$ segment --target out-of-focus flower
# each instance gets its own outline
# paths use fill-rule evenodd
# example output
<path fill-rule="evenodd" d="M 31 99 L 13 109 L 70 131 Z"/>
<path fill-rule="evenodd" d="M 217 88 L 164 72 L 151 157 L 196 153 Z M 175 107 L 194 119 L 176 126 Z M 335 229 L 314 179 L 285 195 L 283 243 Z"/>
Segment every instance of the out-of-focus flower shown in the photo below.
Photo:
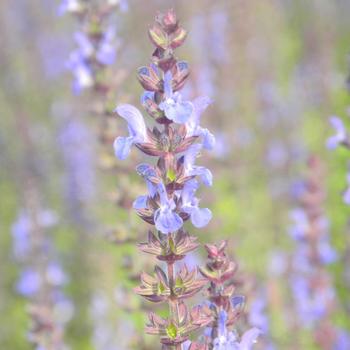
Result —
<path fill-rule="evenodd" d="M 338 146 L 342 143 L 346 141 L 347 137 L 347 133 L 343 122 L 340 118 L 336 116 L 331 116 L 333 117 L 330 117 L 329 121 L 331 125 L 336 132 L 336 134 L 328 138 L 327 143 L 327 148 L 331 150 L 335 149 Z"/>
<path fill-rule="evenodd" d="M 26 268 L 28 269 L 23 270 L 21 274 L 20 278 L 16 286 L 16 290 L 22 295 L 26 297 L 31 297 L 35 295 L 39 290 L 42 284 L 43 280 L 39 272 L 34 270 L 30 268 Z"/>
<path fill-rule="evenodd" d="M 226 328 L 227 314 L 225 311 L 221 311 L 219 315 L 218 328 L 218 337 L 214 341 L 214 345 L 213 350 L 250 350 L 257 341 L 258 336 L 262 333 L 258 328 L 253 328 L 245 332 L 242 336 L 239 342 L 237 335 L 233 332 L 228 332 Z"/>
<path fill-rule="evenodd" d="M 83 8 L 82 2 L 79 0 L 62 0 L 62 1 L 58 9 L 58 13 L 59 15 L 63 15 L 68 12 L 73 13 L 79 13 Z"/>

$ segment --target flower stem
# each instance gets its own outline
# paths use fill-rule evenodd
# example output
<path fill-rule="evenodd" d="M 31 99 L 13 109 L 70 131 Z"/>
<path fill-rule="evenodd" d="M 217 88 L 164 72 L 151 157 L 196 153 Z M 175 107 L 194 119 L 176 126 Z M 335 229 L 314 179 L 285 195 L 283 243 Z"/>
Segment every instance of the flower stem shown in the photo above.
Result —
<path fill-rule="evenodd" d="M 169 301 L 169 306 L 170 318 L 172 319 L 173 323 L 178 324 L 179 320 L 179 314 L 178 301 L 176 296 L 173 292 L 175 287 L 175 263 L 172 261 L 167 261 L 167 264 L 168 278 L 171 294 Z M 182 350 L 182 345 L 180 344 L 176 344 L 175 347 L 176 350 Z M 171 239 L 171 235 L 169 235 L 169 240 Z"/>

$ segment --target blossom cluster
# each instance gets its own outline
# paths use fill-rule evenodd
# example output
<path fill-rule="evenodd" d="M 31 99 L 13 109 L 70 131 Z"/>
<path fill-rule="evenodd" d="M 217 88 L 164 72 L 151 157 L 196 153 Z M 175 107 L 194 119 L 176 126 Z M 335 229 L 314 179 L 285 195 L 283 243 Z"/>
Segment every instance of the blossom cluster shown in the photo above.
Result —
<path fill-rule="evenodd" d="M 237 270 L 237 264 L 226 255 L 227 240 L 216 245 L 210 244 L 205 245 L 208 255 L 208 261 L 205 267 L 200 269 L 201 273 L 210 283 L 208 290 L 210 308 L 214 315 L 214 322 L 207 328 L 206 333 L 209 339 L 209 343 L 213 350 L 230 350 L 251 349 L 252 345 L 256 342 L 258 337 L 261 333 L 260 329 L 254 327 L 244 333 L 241 338 L 235 329 L 231 330 L 237 321 L 244 308 L 245 300 L 244 296 L 235 294 L 235 283 L 232 281 Z"/>
<path fill-rule="evenodd" d="M 157 126 L 152 129 L 148 128 L 141 113 L 136 107 L 126 104 L 117 106 L 116 112 L 127 122 L 129 135 L 125 137 L 117 137 L 114 143 L 115 155 L 122 160 L 127 158 L 133 145 L 148 156 L 159 157 L 155 165 L 143 163 L 137 166 L 137 172 L 146 182 L 148 193 L 137 198 L 134 202 L 133 206 L 141 218 L 155 227 L 157 233 L 149 232 L 148 241 L 139 245 L 142 251 L 157 256 L 158 260 L 167 262 L 167 274 L 160 266 L 156 266 L 154 277 L 145 273 L 141 274 L 141 285 L 135 291 L 151 302 L 168 302 L 171 313 L 167 319 L 162 318 L 153 313 L 149 315 L 150 322 L 146 329 L 148 333 L 160 335 L 163 347 L 174 346 L 178 349 L 187 341 L 190 333 L 210 323 L 210 310 L 204 306 L 197 306 L 191 309 L 183 301 L 199 292 L 207 281 L 197 277 L 197 270 L 189 270 L 185 264 L 179 269 L 175 269 L 175 262 L 183 259 L 187 253 L 197 248 L 196 238 L 188 234 L 183 227 L 185 221 L 190 220 L 195 227 L 204 227 L 211 219 L 211 210 L 199 207 L 199 200 L 195 195 L 201 183 L 212 186 L 212 175 L 209 169 L 194 163 L 202 149 L 211 149 L 214 144 L 214 137 L 208 130 L 200 126 L 200 118 L 202 113 L 211 102 L 207 97 L 201 97 L 192 102 L 183 100 L 180 92 L 189 74 L 188 63 L 175 59 L 174 50 L 182 44 L 186 37 L 186 32 L 179 24 L 174 11 L 170 10 L 164 14 L 158 14 L 155 24 L 149 28 L 149 37 L 156 48 L 152 57 L 152 64 L 138 69 L 138 79 L 146 91 L 141 95 L 141 102 L 147 112 L 155 121 Z"/>
<path fill-rule="evenodd" d="M 295 307 L 299 323 L 305 328 L 313 330 L 315 341 L 324 349 L 339 349 L 346 348 L 345 339 L 342 332 L 333 325 L 330 319 L 336 303 L 336 295 L 331 277 L 326 267 L 337 260 L 337 255 L 329 240 L 329 225 L 328 220 L 325 216 L 323 207 L 325 198 L 325 193 L 323 183 L 323 170 L 320 160 L 316 157 L 310 157 L 308 164 L 309 175 L 303 185 L 303 189 L 299 191 L 298 198 L 300 206 L 291 212 L 291 217 L 294 223 L 288 232 L 297 244 L 291 263 L 290 281 L 295 303 Z"/>
<path fill-rule="evenodd" d="M 186 231 L 184 225 L 189 220 L 195 228 L 205 227 L 213 217 L 210 209 L 201 207 L 196 193 L 200 185 L 211 186 L 213 181 L 212 173 L 208 168 L 196 164 L 196 160 L 203 150 L 212 150 L 215 144 L 215 139 L 212 133 L 200 125 L 201 115 L 212 101 L 207 97 L 198 97 L 192 101 L 184 100 L 180 92 L 189 76 L 189 68 L 186 62 L 177 60 L 173 51 L 183 44 L 187 33 L 180 25 L 172 9 L 163 14 L 159 13 L 154 24 L 149 28 L 149 37 L 155 48 L 150 65 L 142 67 L 138 70 L 138 80 L 146 91 L 141 95 L 141 103 L 149 115 L 154 119 L 155 125 L 152 129 L 147 126 L 141 112 L 133 105 L 121 104 L 115 110 L 127 123 L 129 136 L 118 136 L 113 143 L 116 157 L 124 161 L 129 155 L 133 145 L 146 155 L 158 158 L 153 164 L 141 163 L 136 168 L 137 173 L 145 180 L 148 194 L 139 196 L 132 205 L 142 219 L 155 227 L 155 232 L 149 230 L 148 241 L 139 245 L 142 251 L 156 256 L 159 261 L 166 263 L 167 271 L 163 270 L 161 266 L 156 265 L 154 276 L 145 273 L 141 273 L 141 284 L 135 291 L 147 300 L 155 303 L 168 302 L 170 313 L 168 318 L 161 318 L 153 312 L 149 314 L 150 321 L 146 329 L 147 333 L 160 335 L 163 348 L 174 347 L 178 349 L 203 350 L 211 348 L 220 349 L 249 349 L 260 331 L 254 329 L 245 334 L 240 341 L 238 335 L 226 327 L 231 326 L 243 303 L 242 298 L 233 296 L 234 286 L 228 282 L 234 272 L 234 264 L 227 259 L 224 250 L 226 242 L 219 247 L 208 245 L 207 250 L 214 262 L 201 271 L 204 278 L 199 278 L 197 268 L 190 270 L 184 262 L 179 269 L 175 264 L 185 258 L 187 254 L 198 247 L 197 239 Z M 212 293 L 210 302 L 202 304 L 190 309 L 185 303 L 186 299 L 198 293 L 209 281 L 216 286 L 208 288 Z M 189 340 L 190 334 L 201 327 L 209 327 L 212 331 L 208 341 L 205 336 L 197 342 Z"/>
<path fill-rule="evenodd" d="M 16 260 L 23 268 L 16 286 L 16 291 L 29 300 L 28 312 L 32 322 L 28 335 L 28 340 L 34 344 L 38 350 L 41 349 L 64 350 L 68 349 L 64 342 L 64 330 L 65 326 L 72 316 L 73 312 L 73 306 L 70 300 L 64 294 L 62 289 L 67 282 L 68 278 L 57 259 L 52 259 L 48 260 L 47 256 L 52 252 L 51 242 L 44 232 L 56 224 L 57 218 L 54 212 L 47 210 L 40 210 L 36 213 L 33 213 L 29 210 L 22 210 L 19 214 L 12 228 L 13 246 L 13 255 Z"/>
<path fill-rule="evenodd" d="M 77 16 L 80 21 L 83 25 L 80 31 L 75 32 L 74 37 L 76 44 L 76 48 L 70 54 L 67 66 L 71 71 L 74 76 L 73 91 L 78 94 L 83 90 L 93 87 L 103 89 L 101 82 L 101 73 L 105 67 L 112 65 L 115 61 L 117 56 L 117 50 L 119 43 L 116 33 L 116 26 L 107 23 L 106 18 L 112 15 L 113 11 L 118 8 L 122 11 L 128 11 L 128 3 L 124 0 L 107 0 L 99 6 L 80 0 L 63 0 L 59 8 L 59 14 L 71 13 Z"/>
<path fill-rule="evenodd" d="M 328 138 L 326 143 L 328 150 L 335 150 L 338 146 L 342 146 L 350 150 L 350 142 L 349 135 L 343 122 L 340 118 L 336 116 L 332 116 L 329 120 L 332 127 L 335 131 L 335 134 Z M 350 172 L 348 172 L 347 179 L 347 187 L 343 194 L 343 200 L 345 204 L 350 205 Z"/>

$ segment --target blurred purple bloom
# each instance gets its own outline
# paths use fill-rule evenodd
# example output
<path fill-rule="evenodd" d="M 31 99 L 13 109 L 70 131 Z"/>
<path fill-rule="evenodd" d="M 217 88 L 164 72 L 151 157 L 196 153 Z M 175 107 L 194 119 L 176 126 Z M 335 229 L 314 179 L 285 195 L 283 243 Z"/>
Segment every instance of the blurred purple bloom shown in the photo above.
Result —
<path fill-rule="evenodd" d="M 78 52 L 72 52 L 67 63 L 68 70 L 70 69 L 74 76 L 73 89 L 74 93 L 79 94 L 83 90 L 87 88 L 92 87 L 94 83 L 94 78 L 93 73 L 90 68 L 85 61 L 84 57 Z"/>
<path fill-rule="evenodd" d="M 264 297 L 260 295 L 260 296 L 253 301 L 250 307 L 249 318 L 249 322 L 251 325 L 256 327 L 260 329 L 263 333 L 267 333 L 269 329 L 269 322 L 268 318 L 265 313 L 266 309 L 266 301 Z"/>
<path fill-rule="evenodd" d="M 346 190 L 344 191 L 343 196 L 343 200 L 345 204 L 350 205 L 350 173 L 348 173 L 346 178 L 347 180 L 347 186 L 348 186 Z"/>
<path fill-rule="evenodd" d="M 108 0 L 108 4 L 112 6 L 119 6 L 120 11 L 123 13 L 127 12 L 129 9 L 129 5 L 128 0 Z"/>
<path fill-rule="evenodd" d="M 330 264 L 336 261 L 337 259 L 337 253 L 330 244 L 328 237 L 324 237 L 318 244 L 318 249 L 319 257 L 322 263 L 326 265 Z"/>
<path fill-rule="evenodd" d="M 156 228 L 163 233 L 166 234 L 176 231 L 182 227 L 183 221 L 181 217 L 174 211 L 176 206 L 173 199 L 169 199 L 164 185 L 162 182 L 157 187 L 160 199 L 160 207 L 155 211 L 154 218 Z"/>
<path fill-rule="evenodd" d="M 245 332 L 241 338 L 241 341 L 239 345 L 238 350 L 248 350 L 252 349 L 253 345 L 257 342 L 257 338 L 261 335 L 262 331 L 255 327 Z"/>
<path fill-rule="evenodd" d="M 107 65 L 111 65 L 115 62 L 116 58 L 116 52 L 117 48 L 115 43 L 116 31 L 115 27 L 110 27 L 103 33 L 103 38 L 96 53 L 96 57 L 98 61 L 102 64 Z"/>
<path fill-rule="evenodd" d="M 191 116 L 193 112 L 193 106 L 191 102 L 183 102 L 182 99 L 181 94 L 177 92 L 173 93 L 172 86 L 172 75 L 169 70 L 165 75 L 164 80 L 164 84 L 165 100 L 159 104 L 159 108 L 164 111 L 166 117 L 170 120 L 176 123 L 183 124 L 187 122 Z"/>
<path fill-rule="evenodd" d="M 68 12 L 74 13 L 78 12 L 82 9 L 82 5 L 80 1 L 81 0 L 63 0 L 60 5 L 58 9 L 58 14 L 61 15 L 62 15 Z"/>
<path fill-rule="evenodd" d="M 67 196 L 70 204 L 75 204 L 75 202 L 85 202 L 91 199 L 95 192 L 95 173 L 93 153 L 92 135 L 87 127 L 81 121 L 72 119 L 64 122 L 64 124 L 58 138 L 60 143 L 67 172 L 65 185 L 66 185 Z"/>
<path fill-rule="evenodd" d="M 42 283 L 42 279 L 39 273 L 39 272 L 33 270 L 29 268 L 28 268 L 23 271 L 22 272 L 19 280 L 16 286 L 16 288 L 17 292 L 26 297 L 31 297 L 37 293 L 38 292 L 40 288 Z"/>
<path fill-rule="evenodd" d="M 221 10 L 217 10 L 211 14 L 211 26 L 209 31 L 210 45 L 211 48 L 210 53 L 213 59 L 217 64 L 222 65 L 224 61 L 228 61 L 228 53 L 226 40 L 228 36 L 228 32 L 227 34 L 229 20 L 227 12 Z"/>
<path fill-rule="evenodd" d="M 294 225 L 289 229 L 289 233 L 291 237 L 295 240 L 300 240 L 304 239 L 308 229 L 309 229 L 309 224 L 307 215 L 304 211 L 304 210 L 300 208 L 296 208 L 290 212 L 290 218 L 294 221 Z"/>
<path fill-rule="evenodd" d="M 51 285 L 56 286 L 61 286 L 67 283 L 67 277 L 62 268 L 58 263 L 53 263 L 53 262 L 48 265 L 46 272 L 46 276 L 47 280 Z"/>
<path fill-rule="evenodd" d="M 117 106 L 116 111 L 121 117 L 127 121 L 128 125 L 129 137 L 117 137 L 114 143 L 114 148 L 116 156 L 121 160 L 125 160 L 128 156 L 130 152 L 131 146 L 136 143 L 144 143 L 147 139 L 147 131 L 145 123 L 142 115 L 139 110 L 135 107 L 128 104 Z"/>
<path fill-rule="evenodd" d="M 253 346 L 257 341 L 257 339 L 261 332 L 258 328 L 253 328 L 245 332 L 242 336 L 240 342 L 239 342 L 235 333 L 233 332 L 228 332 L 226 326 L 227 316 L 226 311 L 222 310 L 219 315 L 218 322 L 218 337 L 214 341 L 214 345 L 213 350 L 251 350 Z"/>
<path fill-rule="evenodd" d="M 330 117 L 329 121 L 331 125 L 336 132 L 336 134 L 328 138 L 327 143 L 327 148 L 331 150 L 333 150 L 340 144 L 346 141 L 347 135 L 347 134 L 343 121 L 339 118 L 335 116 L 331 116 L 333 117 Z"/>
<path fill-rule="evenodd" d="M 217 158 L 223 159 L 228 156 L 231 150 L 231 146 L 229 144 L 228 138 L 222 133 L 218 133 L 217 135 L 216 133 L 216 138 L 215 145 L 213 151 L 214 156 Z"/>
<path fill-rule="evenodd" d="M 275 140 L 276 141 L 272 141 L 268 148 L 267 155 L 267 159 L 270 165 L 276 168 L 281 167 L 286 163 L 288 156 L 287 150 L 286 149 L 284 145 L 281 141 Z"/>
<path fill-rule="evenodd" d="M 12 226 L 13 248 L 14 252 L 14 256 L 18 259 L 23 259 L 28 253 L 30 249 L 30 236 L 31 224 L 29 219 L 27 215 L 22 211 L 17 218 L 16 222 Z"/>
<path fill-rule="evenodd" d="M 337 337 L 336 342 L 334 346 L 333 350 L 346 350 L 350 349 L 350 334 L 344 330 L 340 329 L 338 329 L 337 333 Z"/>

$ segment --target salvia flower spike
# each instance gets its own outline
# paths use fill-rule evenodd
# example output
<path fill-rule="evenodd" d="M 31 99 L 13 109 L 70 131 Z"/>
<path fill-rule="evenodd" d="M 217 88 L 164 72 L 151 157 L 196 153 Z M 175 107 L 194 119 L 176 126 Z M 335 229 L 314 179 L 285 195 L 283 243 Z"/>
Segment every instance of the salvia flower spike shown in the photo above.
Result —
<path fill-rule="evenodd" d="M 302 327 L 312 330 L 315 341 L 321 349 L 331 349 L 346 348 L 343 337 L 344 331 L 336 327 L 330 320 L 336 304 L 336 299 L 334 287 L 331 276 L 326 267 L 337 259 L 337 253 L 330 244 L 329 231 L 329 224 L 324 212 L 324 203 L 326 196 L 323 180 L 325 176 L 320 158 L 313 156 L 308 160 L 308 175 L 303 185 L 303 190 L 298 196 L 299 206 L 290 214 L 294 224 L 288 232 L 297 243 L 296 250 L 292 259 L 290 280 L 298 318 L 298 324 Z"/>
<path fill-rule="evenodd" d="M 147 241 L 138 245 L 142 251 L 155 256 L 158 260 L 166 263 L 166 272 L 159 266 L 155 267 L 154 276 L 142 272 L 140 285 L 135 291 L 149 301 L 157 303 L 169 303 L 169 316 L 165 319 L 151 312 L 146 330 L 150 334 L 159 335 L 163 349 L 171 347 L 183 349 L 182 344 L 187 342 L 191 333 L 210 324 L 212 320 L 212 312 L 206 305 L 190 308 L 185 301 L 200 291 L 207 282 L 206 279 L 200 278 L 197 269 L 190 271 L 185 264 L 181 269 L 175 269 L 175 263 L 185 258 L 187 253 L 196 249 L 198 245 L 195 237 L 190 235 L 184 228 L 184 222 L 189 221 L 197 228 L 206 226 L 211 218 L 211 210 L 200 207 L 196 193 L 201 183 L 210 186 L 212 182 L 212 175 L 209 169 L 194 164 L 202 148 L 209 149 L 213 147 L 215 140 L 213 135 L 199 124 L 201 115 L 210 103 L 209 99 L 205 97 L 198 98 L 192 102 L 184 100 L 180 92 L 189 74 L 188 64 L 182 61 L 178 61 L 173 51 L 184 43 L 186 32 L 179 23 L 173 10 L 169 10 L 165 13 L 157 15 L 155 23 L 149 28 L 149 38 L 155 47 L 151 64 L 138 69 L 138 79 L 145 91 L 141 97 L 141 102 L 149 116 L 155 120 L 156 126 L 152 129 L 148 128 L 141 112 L 134 106 L 127 104 L 119 105 L 116 109 L 117 114 L 127 122 L 128 135 L 117 137 L 114 143 L 115 156 L 122 160 L 127 158 L 133 145 L 145 154 L 157 158 L 156 165 L 144 164 L 137 166 L 137 172 L 146 182 L 148 193 L 140 196 L 134 201 L 133 207 L 141 218 L 156 229 L 149 232 Z M 192 343 L 190 349 L 206 349 L 206 344 Z"/>
<path fill-rule="evenodd" d="M 237 264 L 226 255 L 227 241 L 223 241 L 216 245 L 212 244 L 205 245 L 208 255 L 208 261 L 205 267 L 200 269 L 201 274 L 210 282 L 208 292 L 210 307 L 213 317 L 213 321 L 207 329 L 210 349 L 218 350 L 245 349 L 250 349 L 256 341 L 261 332 L 258 328 L 254 327 L 246 331 L 240 339 L 236 330 L 232 330 L 237 320 L 244 310 L 245 300 L 244 296 L 235 294 L 235 285 L 233 281 L 237 268 Z"/>

